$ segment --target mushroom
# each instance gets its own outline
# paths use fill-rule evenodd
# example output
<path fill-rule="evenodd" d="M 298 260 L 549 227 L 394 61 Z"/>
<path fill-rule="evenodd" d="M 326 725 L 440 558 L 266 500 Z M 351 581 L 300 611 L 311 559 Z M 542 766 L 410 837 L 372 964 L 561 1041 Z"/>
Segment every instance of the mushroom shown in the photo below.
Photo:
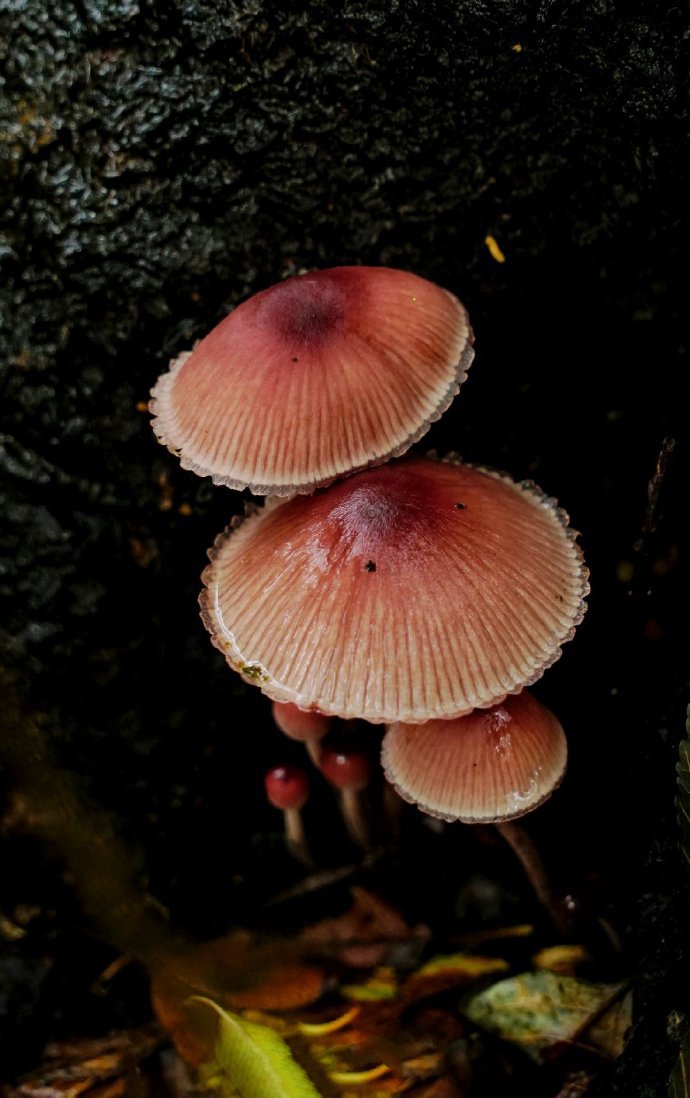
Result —
<path fill-rule="evenodd" d="M 566 768 L 567 744 L 563 730 L 556 717 L 526 690 L 489 709 L 479 710 L 453 720 L 433 720 L 421 725 L 395 723 L 388 727 L 382 743 L 382 761 L 386 777 L 402 797 L 429 815 L 448 821 L 460 820 L 466 823 L 493 823 L 517 818 L 531 811 L 546 800 L 561 781 Z"/>
<path fill-rule="evenodd" d="M 362 718 L 373 723 L 420 723 L 435 718 L 450 718 L 491 706 L 533 682 L 559 657 L 562 644 L 571 638 L 585 610 L 587 572 L 566 515 L 531 483 L 517 484 L 504 475 L 456 462 L 413 458 L 363 471 L 311 496 L 273 501 L 218 538 L 203 576 L 201 613 L 212 639 L 233 668 L 275 700 L 346 718 Z"/>
<path fill-rule="evenodd" d="M 313 763 L 318 767 L 320 760 L 320 742 L 328 731 L 331 724 L 332 719 L 314 710 L 306 711 L 291 703 L 274 702 L 272 708 L 273 717 L 276 724 L 283 733 L 290 738 L 304 743 L 306 748 Z"/>
<path fill-rule="evenodd" d="M 526 690 L 489 709 L 475 711 L 454 720 L 434 720 L 421 725 L 397 723 L 388 727 L 382 743 L 382 760 L 385 776 L 401 797 L 417 806 L 423 813 L 448 821 L 461 821 L 468 824 L 493 823 L 518 858 L 538 898 L 561 932 L 566 929 L 563 917 L 554 898 L 546 868 L 532 839 L 515 820 L 539 807 L 561 783 L 567 762 L 567 741 L 558 719 Z"/>
<path fill-rule="evenodd" d="M 326 744 L 322 750 L 320 764 L 321 771 L 328 781 L 339 790 L 342 815 L 349 833 L 355 842 L 366 849 L 370 844 L 369 828 L 362 809 L 361 794 L 368 784 L 371 776 L 371 762 L 367 753 L 357 747 L 351 748 L 340 745 Z"/>
<path fill-rule="evenodd" d="M 227 316 L 194 349 L 179 356 L 152 389 L 153 429 L 160 442 L 180 457 L 182 466 L 233 489 L 251 488 L 252 493 L 284 495 L 309 491 L 338 477 L 405 452 L 447 408 L 458 391 L 473 358 L 472 334 L 465 308 L 451 293 L 411 273 L 388 268 L 341 267 L 296 276 L 251 297 Z"/>
<path fill-rule="evenodd" d="M 266 795 L 272 805 L 283 812 L 286 844 L 290 853 L 304 864 L 311 865 L 312 861 L 305 834 L 301 815 L 301 811 L 308 798 L 309 789 L 307 776 L 300 768 L 290 765 L 282 765 L 273 768 L 266 773 L 264 781 Z"/>

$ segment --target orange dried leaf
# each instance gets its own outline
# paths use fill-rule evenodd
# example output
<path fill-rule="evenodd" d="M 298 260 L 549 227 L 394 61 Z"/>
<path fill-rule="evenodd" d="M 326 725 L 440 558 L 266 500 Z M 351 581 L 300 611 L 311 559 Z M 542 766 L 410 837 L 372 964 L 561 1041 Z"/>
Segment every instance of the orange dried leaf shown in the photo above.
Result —
<path fill-rule="evenodd" d="M 198 1065 L 208 1054 L 207 1044 L 194 1029 L 184 1005 L 192 995 L 207 995 L 225 1008 L 278 1011 L 296 1009 L 315 1001 L 322 993 L 325 977 L 321 967 L 300 962 L 298 951 L 288 943 L 261 943 L 246 931 L 237 931 L 225 937 L 196 946 L 167 959 L 152 975 L 151 991 L 153 1007 L 157 1017 L 170 1034 L 181 1056 L 191 1064 Z"/>

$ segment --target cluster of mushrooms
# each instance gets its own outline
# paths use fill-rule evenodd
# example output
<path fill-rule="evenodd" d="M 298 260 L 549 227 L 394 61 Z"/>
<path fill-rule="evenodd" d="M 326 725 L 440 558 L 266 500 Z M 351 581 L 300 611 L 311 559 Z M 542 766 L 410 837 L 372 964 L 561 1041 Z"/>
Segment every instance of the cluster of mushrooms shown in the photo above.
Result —
<path fill-rule="evenodd" d="M 448 457 L 402 456 L 446 410 L 458 392 L 473 358 L 473 337 L 466 310 L 455 296 L 417 275 L 389 268 L 341 267 L 296 276 L 257 294 L 236 308 L 190 352 L 179 356 L 151 391 L 154 433 L 190 470 L 231 488 L 269 497 L 218 536 L 202 579 L 201 618 L 231 667 L 273 699 L 277 722 L 290 734 L 317 744 L 333 717 L 386 724 L 381 755 L 386 777 L 401 796 L 432 816 L 471 823 L 507 821 L 537 808 L 559 784 L 566 766 L 567 744 L 559 720 L 526 690 L 558 657 L 584 614 L 588 574 L 566 514 L 534 485 Z"/>

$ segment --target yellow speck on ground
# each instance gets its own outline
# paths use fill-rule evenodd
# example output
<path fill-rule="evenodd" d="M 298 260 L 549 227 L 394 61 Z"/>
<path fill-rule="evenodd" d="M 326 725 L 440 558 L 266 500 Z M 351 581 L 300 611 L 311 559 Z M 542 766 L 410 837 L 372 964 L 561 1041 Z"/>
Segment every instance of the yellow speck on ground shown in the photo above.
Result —
<path fill-rule="evenodd" d="M 519 53 L 523 51 L 523 46 L 519 43 L 515 43 L 511 48 L 513 52 Z"/>
<path fill-rule="evenodd" d="M 189 503 L 183 502 L 178 508 L 178 514 L 184 516 L 188 516 L 192 514 L 192 509 Z"/>
<path fill-rule="evenodd" d="M 505 263 L 505 256 L 495 238 L 491 235 L 487 235 L 485 238 L 485 243 L 492 257 L 497 263 Z"/>

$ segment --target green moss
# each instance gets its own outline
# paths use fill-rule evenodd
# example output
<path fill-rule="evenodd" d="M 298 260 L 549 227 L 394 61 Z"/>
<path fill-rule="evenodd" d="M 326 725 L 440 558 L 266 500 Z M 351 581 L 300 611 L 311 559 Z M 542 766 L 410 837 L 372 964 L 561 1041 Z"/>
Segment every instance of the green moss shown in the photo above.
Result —
<path fill-rule="evenodd" d="M 258 664 L 241 664 L 238 669 L 242 675 L 251 680 L 257 682 L 267 682 L 269 677 Z"/>

